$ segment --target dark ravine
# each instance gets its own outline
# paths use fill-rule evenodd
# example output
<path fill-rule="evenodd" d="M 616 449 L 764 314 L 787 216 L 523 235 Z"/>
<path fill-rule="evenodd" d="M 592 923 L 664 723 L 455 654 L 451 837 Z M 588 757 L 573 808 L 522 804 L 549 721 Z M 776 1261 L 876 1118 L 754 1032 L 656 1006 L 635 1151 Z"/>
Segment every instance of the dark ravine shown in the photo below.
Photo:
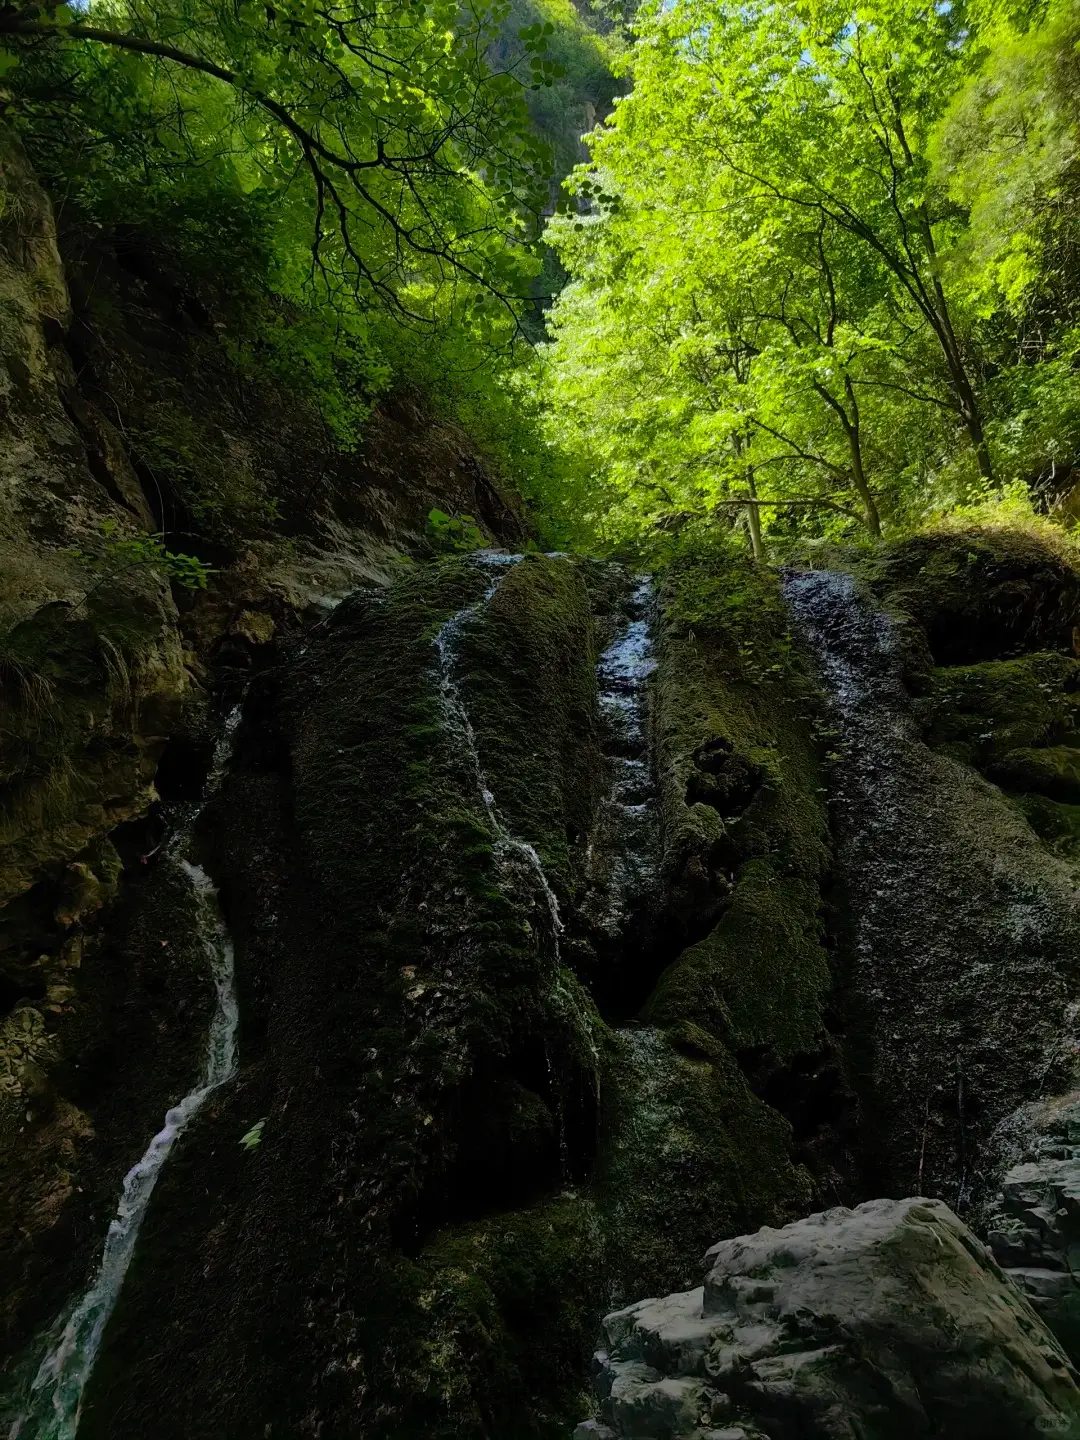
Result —
<path fill-rule="evenodd" d="M 521 517 L 457 434 L 401 395 L 375 415 L 363 455 L 328 462 L 311 416 L 281 393 L 238 394 L 214 330 L 152 260 L 62 235 L 16 148 L 6 149 L 5 180 L 24 193 L 33 246 L 0 228 L 0 266 L 15 323 L 0 334 L 10 377 L 0 507 L 2 822 L 0 826 L 0 1296 L 5 1426 L 26 1440 L 76 1433 L 33 1376 L 94 1278 L 123 1183 L 171 1107 L 212 1080 L 161 1167 L 83 1395 L 77 1440 L 263 1440 L 299 1436 L 396 1440 L 565 1440 L 570 1434 L 794 1440 L 788 1391 L 813 1414 L 824 1384 L 847 1396 L 827 1437 L 896 1435 L 850 1377 L 855 1341 L 815 1369 L 834 1312 L 800 1309 L 821 1265 L 840 1313 L 896 1254 L 897 1313 L 918 1355 L 954 1334 L 953 1377 L 896 1412 L 915 1434 L 945 1433 L 969 1368 L 1019 1436 L 1075 1405 L 1079 1131 L 1074 1020 L 1078 994 L 1080 573 L 1067 554 L 1026 533 L 946 531 L 844 558 L 849 573 L 775 575 L 707 539 L 651 578 L 609 561 L 536 553 Z M 114 521 L 126 536 L 195 524 L 198 495 L 177 464 L 161 479 L 149 460 L 182 453 L 192 423 L 199 453 L 229 458 L 244 496 L 265 485 L 272 507 L 216 513 L 198 539 L 219 570 L 200 596 L 177 594 L 150 568 L 90 591 L 78 557 Z M 234 946 L 239 1064 L 201 1073 L 215 1007 L 204 904 L 211 878 Z M 196 886 L 168 853 L 169 814 L 191 814 L 213 765 L 215 722 L 245 692 L 231 760 L 191 829 Z M 492 548 L 440 556 L 422 533 L 431 505 L 477 514 Z M 592 1349 L 611 1311 L 597 1415 L 583 1423 Z M 911 1374 L 868 1343 L 877 1385 L 910 1399 Z M 940 1302 L 931 1326 L 907 1300 L 922 1286 Z M 703 1292 L 703 1253 L 720 1242 Z"/>

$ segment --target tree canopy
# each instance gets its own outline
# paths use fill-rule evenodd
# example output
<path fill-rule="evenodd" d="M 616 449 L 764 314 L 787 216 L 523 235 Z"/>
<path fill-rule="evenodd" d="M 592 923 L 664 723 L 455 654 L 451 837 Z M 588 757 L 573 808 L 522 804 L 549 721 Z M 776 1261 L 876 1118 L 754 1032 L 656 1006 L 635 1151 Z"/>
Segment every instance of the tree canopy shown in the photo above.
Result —
<path fill-rule="evenodd" d="M 0 7 L 4 113 L 19 126 L 60 204 L 104 225 L 150 229 L 191 270 L 264 297 L 258 351 L 307 376 L 341 444 L 353 443 L 374 396 L 404 378 L 448 407 L 531 500 L 562 544 L 650 546 L 692 524 L 740 526 L 758 557 L 791 538 L 892 532 L 1003 495 L 1069 518 L 1080 486 L 1080 71 L 1079 0 L 739 0 L 646 0 L 645 5 L 557 0 L 96 0 L 78 9 L 42 0 Z"/>
<path fill-rule="evenodd" d="M 570 183 L 579 201 L 548 233 L 573 278 L 555 308 L 545 374 L 557 442 L 589 457 L 597 526 L 612 533 L 746 511 L 750 539 L 760 551 L 761 524 L 776 534 L 907 525 L 965 498 L 1021 483 L 1035 488 L 1079 454 L 1074 354 L 1077 14 L 1070 0 L 1030 25 L 1000 12 L 981 20 L 955 3 L 840 4 L 822 0 L 733 5 L 721 0 L 685 0 L 643 8 L 631 57 L 633 85 Z M 1053 406 L 1052 425 L 1033 423 L 1032 403 Z"/>

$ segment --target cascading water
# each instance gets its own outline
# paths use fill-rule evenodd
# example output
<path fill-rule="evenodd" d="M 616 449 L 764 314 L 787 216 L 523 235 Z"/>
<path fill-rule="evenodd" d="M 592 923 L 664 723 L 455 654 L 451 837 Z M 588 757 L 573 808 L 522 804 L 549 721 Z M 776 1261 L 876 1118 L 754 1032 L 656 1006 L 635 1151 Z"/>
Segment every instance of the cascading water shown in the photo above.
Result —
<path fill-rule="evenodd" d="M 54 1342 L 32 1381 L 27 1408 L 9 1431 L 10 1440 L 72 1440 L 77 1435 L 84 1392 L 99 1351 L 104 1332 L 118 1300 L 156 1183 L 176 1142 L 199 1113 L 209 1096 L 236 1073 L 238 1005 L 235 987 L 233 945 L 220 911 L 216 890 L 203 868 L 183 855 L 195 816 L 189 815 L 168 848 L 164 862 L 177 866 L 191 887 L 200 941 L 215 990 L 215 1001 L 198 1085 L 166 1113 L 163 1126 L 125 1177 L 117 1212 L 108 1228 L 101 1261 L 93 1280 L 71 1313 L 60 1325 Z M 239 705 L 227 717 L 218 741 L 204 794 L 206 801 L 219 788 L 241 714 Z"/>
<path fill-rule="evenodd" d="M 1002 794 L 972 770 L 924 744 L 905 689 L 898 633 L 892 621 L 860 595 L 850 575 L 825 572 L 787 574 L 783 585 L 793 617 L 815 652 L 832 711 L 834 763 L 833 824 L 836 859 L 848 920 L 840 988 L 853 1063 L 860 1074 L 871 1185 L 888 1193 L 937 1195 L 962 1208 L 979 1195 L 990 1132 L 1018 1104 L 1044 1091 L 1065 1053 L 1076 1044 L 1067 1013 L 1079 981 L 1080 920 L 1074 874 L 1046 852 Z"/>
<path fill-rule="evenodd" d="M 493 835 L 496 858 L 501 867 L 517 863 L 532 877 L 542 895 L 550 922 L 551 958 L 551 994 L 579 1036 L 582 1044 L 596 1056 L 597 1048 L 589 1020 L 581 1012 L 573 994 L 567 993 L 562 974 L 561 939 L 564 927 L 556 897 L 535 846 L 511 832 L 501 816 L 479 754 L 476 735 L 463 698 L 457 675 L 460 642 L 465 627 L 490 601 L 510 569 L 524 557 L 489 551 L 475 554 L 475 562 L 498 572 L 479 599 L 450 617 L 439 629 L 433 642 L 438 658 L 438 685 L 447 731 L 456 737 L 466 755 Z M 549 1054 L 547 1061 L 552 1097 L 556 1113 L 562 1172 L 565 1178 L 570 1169 L 562 1098 Z"/>
<path fill-rule="evenodd" d="M 658 820 L 647 739 L 647 685 L 656 667 L 649 627 L 649 613 L 655 599 L 652 577 L 639 577 L 629 604 L 629 618 L 600 658 L 597 668 L 599 704 L 606 735 L 603 748 L 611 781 L 598 826 L 600 845 L 590 845 L 589 876 L 599 881 L 588 915 L 599 930 L 615 938 L 626 923 L 631 903 L 649 895 L 657 881 L 660 848 Z"/>
<path fill-rule="evenodd" d="M 452 616 L 440 627 L 433 641 L 438 657 L 438 685 L 448 730 L 458 738 L 468 759 L 495 841 L 496 855 L 502 859 L 515 856 L 532 874 L 540 887 L 550 917 L 556 961 L 559 955 L 559 937 L 563 929 L 557 898 L 548 880 L 538 853 L 532 844 L 512 834 L 500 816 L 493 793 L 481 763 L 475 732 L 462 696 L 456 672 L 461 637 L 465 627 L 486 605 L 494 595 L 508 570 L 522 560 L 522 555 L 509 555 L 491 551 L 480 551 L 475 556 L 477 563 L 499 571 L 480 598 Z"/>

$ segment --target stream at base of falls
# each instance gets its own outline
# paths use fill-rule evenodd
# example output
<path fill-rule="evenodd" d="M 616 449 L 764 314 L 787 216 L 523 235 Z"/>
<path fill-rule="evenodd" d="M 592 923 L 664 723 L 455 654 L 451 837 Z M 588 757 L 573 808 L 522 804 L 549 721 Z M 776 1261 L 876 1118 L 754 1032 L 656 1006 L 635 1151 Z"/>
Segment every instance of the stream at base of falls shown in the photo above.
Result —
<path fill-rule="evenodd" d="M 865 1098 L 864 1131 L 872 1193 L 937 1195 L 961 1210 L 977 1199 L 987 1179 L 981 1165 L 989 1133 L 1020 1103 L 1061 1083 L 1063 1063 L 1076 1043 L 1068 1007 L 1080 979 L 1080 912 L 1074 872 L 1047 852 L 1001 792 L 968 767 L 925 745 L 907 695 L 897 629 L 845 573 L 792 571 L 783 581 L 792 616 L 815 656 L 834 725 L 832 804 L 836 860 L 846 920 L 840 980 L 854 1062 Z"/>
<path fill-rule="evenodd" d="M 237 1073 L 238 1000 L 236 995 L 233 944 L 219 907 L 217 891 L 206 872 L 186 854 L 198 808 L 184 816 L 161 862 L 176 867 L 190 888 L 199 942 L 214 989 L 214 1004 L 198 1080 L 194 1088 L 166 1112 L 161 1129 L 154 1135 L 138 1162 L 126 1173 L 116 1213 L 109 1226 L 100 1261 L 91 1283 L 69 1314 L 63 1316 L 51 1333 L 50 1346 L 33 1379 L 25 1409 L 9 1431 L 9 1440 L 76 1440 L 84 1394 L 109 1320 L 116 1307 L 155 1187 L 177 1141 L 195 1119 L 212 1093 Z M 237 706 L 224 722 L 204 791 L 204 805 L 217 790 L 230 755 L 241 711 Z"/>

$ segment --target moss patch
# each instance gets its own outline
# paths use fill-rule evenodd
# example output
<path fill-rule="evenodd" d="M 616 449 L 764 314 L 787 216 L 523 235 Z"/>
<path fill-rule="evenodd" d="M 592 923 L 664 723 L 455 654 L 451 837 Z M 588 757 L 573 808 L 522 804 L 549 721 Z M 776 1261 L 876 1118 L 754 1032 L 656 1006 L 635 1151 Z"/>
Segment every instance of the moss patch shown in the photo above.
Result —
<path fill-rule="evenodd" d="M 589 595 L 576 566 L 540 555 L 530 556 L 508 572 L 484 612 L 483 623 L 470 627 L 462 646 L 463 695 L 479 741 L 482 761 L 501 810 L 514 832 L 536 845 L 549 875 L 565 892 L 571 884 L 590 825 L 603 778 L 599 750 L 595 671 L 595 643 Z"/>
<path fill-rule="evenodd" d="M 683 1023 L 666 1032 L 653 1029 L 622 1032 L 611 1038 L 605 1077 L 604 1143 L 596 1183 L 597 1201 L 609 1239 L 613 1304 L 700 1284 L 705 1249 L 717 1239 L 751 1231 L 764 1224 L 781 1225 L 814 1207 L 811 1176 L 791 1159 L 791 1128 L 783 1117 L 753 1094 L 735 1058 L 706 1030 Z"/>
<path fill-rule="evenodd" d="M 580 1416 L 584 1374 L 583 1358 L 595 1344 L 596 1318 L 608 1304 L 608 1279 L 601 1229 L 592 1204 L 583 1197 L 568 1195 L 530 1210 L 494 1217 L 478 1224 L 447 1231 L 419 1263 L 418 1320 L 411 1337 L 423 1336 L 415 1357 L 417 1382 L 408 1423 L 425 1437 L 482 1437 L 510 1434 L 523 1440 L 562 1440 Z"/>
<path fill-rule="evenodd" d="M 575 978 L 560 965 L 549 911 L 533 868 L 500 842 L 483 799 L 468 735 L 444 703 L 435 637 L 448 618 L 481 602 L 494 577 L 515 588 L 478 607 L 463 624 L 454 669 L 502 823 L 554 862 L 568 864 L 567 824 L 588 825 L 593 655 L 585 590 L 571 565 L 539 559 L 497 575 L 464 559 L 408 570 L 389 591 L 352 596 L 284 675 L 263 680 L 240 749 L 246 761 L 218 802 L 218 865 L 238 909 L 243 1012 L 256 1017 L 261 1092 L 232 1117 L 230 1142 L 202 1124 L 189 1152 L 202 1192 L 196 1206 L 182 1185 L 183 1157 L 163 1179 L 152 1234 L 131 1275 L 86 1424 L 111 1440 L 152 1430 L 166 1397 L 179 1433 L 197 1434 L 205 1415 L 228 1435 L 296 1434 L 316 1422 L 326 1433 L 390 1438 L 507 1433 L 501 1408 L 514 1402 L 512 1433 L 546 1435 L 573 1416 L 563 1377 L 583 1374 L 601 1299 L 588 1288 L 594 1244 L 588 1225 L 551 1198 L 588 1171 L 596 1143 L 596 1055 L 602 1026 Z M 188 1340 L 203 1331 L 207 1272 L 234 1316 L 197 1358 Z M 264 1115 L 263 1141 L 245 1164 L 236 1164 L 239 1136 Z M 185 1276 L 168 1258 L 187 1229 L 182 1252 L 201 1257 Z M 220 1098 L 224 1108 L 240 1105 L 241 1086 Z"/>
<path fill-rule="evenodd" d="M 1080 749 L 1064 746 L 1016 749 L 989 767 L 988 774 L 1005 789 L 1032 792 L 1067 805 L 1080 804 Z"/>
<path fill-rule="evenodd" d="M 721 552 L 682 562 L 667 579 L 656 703 L 656 740 L 660 759 L 666 871 L 676 907 L 714 920 L 664 974 L 645 1012 L 657 1024 L 691 1020 L 735 1047 L 767 1046 L 782 1060 L 814 1043 L 831 977 L 821 941 L 820 882 L 828 863 L 827 820 L 818 755 L 820 745 L 816 693 L 789 635 L 784 607 L 775 578 Z"/>
<path fill-rule="evenodd" d="M 689 947 L 663 975 L 644 1012 L 651 1023 L 668 1026 L 687 1021 L 712 1032 L 734 1050 L 768 1047 L 782 1063 L 813 1048 L 821 1027 L 822 1002 L 832 980 L 821 942 L 818 886 L 806 878 L 779 874 L 766 858 L 753 859 L 738 871 L 730 902 L 709 936 Z"/>
<path fill-rule="evenodd" d="M 984 768 L 1013 750 L 1053 744 L 1074 734 L 1080 705 L 1080 662 L 1070 656 L 1044 652 L 1014 659 L 934 670 L 926 694 L 917 702 L 931 744 L 948 749 L 957 758 Z"/>
<path fill-rule="evenodd" d="M 1015 802 L 1035 832 L 1053 852 L 1070 861 L 1080 861 L 1080 804 L 1064 804 L 1040 795 L 1024 795 L 1016 798 Z"/>
<path fill-rule="evenodd" d="M 973 528 L 965 530 L 950 529 L 919 535 L 881 550 L 860 562 L 860 572 L 887 607 L 907 613 L 922 627 L 938 665 L 962 664 L 1041 650 L 1073 651 L 1075 625 L 1080 621 L 1080 573 L 1070 556 L 1025 531 Z"/>

